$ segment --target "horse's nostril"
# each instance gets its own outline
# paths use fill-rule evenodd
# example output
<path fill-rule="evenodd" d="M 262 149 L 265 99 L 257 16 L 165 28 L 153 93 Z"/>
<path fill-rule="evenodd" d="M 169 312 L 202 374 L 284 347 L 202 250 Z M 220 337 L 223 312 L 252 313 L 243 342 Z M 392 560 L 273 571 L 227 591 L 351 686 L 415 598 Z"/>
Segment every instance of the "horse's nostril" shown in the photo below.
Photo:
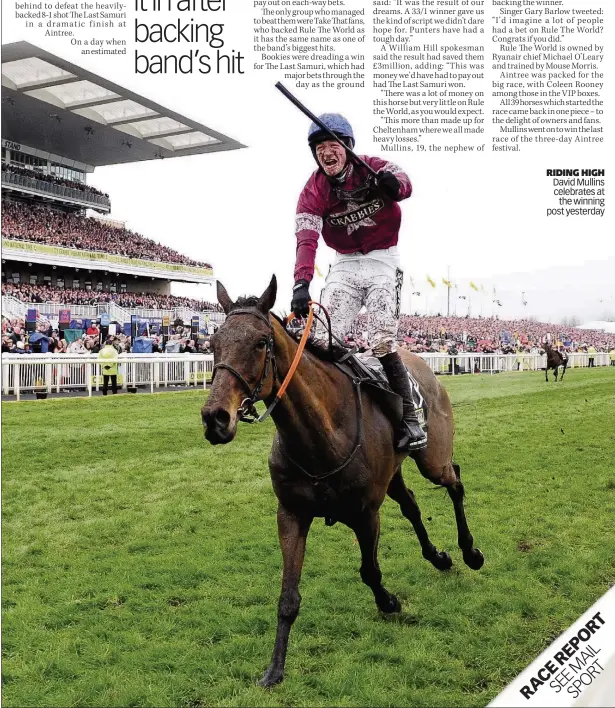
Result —
<path fill-rule="evenodd" d="M 208 427 L 213 427 L 219 429 L 224 429 L 228 427 L 231 420 L 230 414 L 224 408 L 218 408 L 214 410 L 208 410 L 206 409 L 202 411 L 202 423 Z"/>
<path fill-rule="evenodd" d="M 224 409 L 217 409 L 214 414 L 214 418 L 218 426 L 222 428 L 226 428 L 230 423 L 231 417 L 229 413 Z"/>

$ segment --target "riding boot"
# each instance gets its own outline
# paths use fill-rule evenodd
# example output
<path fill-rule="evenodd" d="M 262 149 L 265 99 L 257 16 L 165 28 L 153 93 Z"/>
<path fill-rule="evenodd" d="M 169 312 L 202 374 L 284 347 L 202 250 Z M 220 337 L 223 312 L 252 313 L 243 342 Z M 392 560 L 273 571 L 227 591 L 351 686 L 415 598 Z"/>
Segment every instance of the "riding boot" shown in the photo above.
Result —
<path fill-rule="evenodd" d="M 403 399 L 403 415 L 400 427 L 396 435 L 396 451 L 412 452 L 427 447 L 427 437 L 420 425 L 412 397 L 411 389 L 407 371 L 398 353 L 394 352 L 379 358 L 392 390 Z"/>

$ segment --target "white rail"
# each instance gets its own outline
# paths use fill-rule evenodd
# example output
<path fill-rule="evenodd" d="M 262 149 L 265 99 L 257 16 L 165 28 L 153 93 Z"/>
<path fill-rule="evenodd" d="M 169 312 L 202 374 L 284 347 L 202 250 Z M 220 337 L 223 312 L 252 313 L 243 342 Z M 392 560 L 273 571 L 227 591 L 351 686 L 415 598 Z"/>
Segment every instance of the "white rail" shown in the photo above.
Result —
<path fill-rule="evenodd" d="M 27 307 L 23 302 L 12 296 L 6 295 L 2 295 L 2 314 L 11 318 L 21 318 L 26 316 Z"/>
<path fill-rule="evenodd" d="M 509 371 L 534 371 L 544 369 L 546 365 L 546 355 L 534 354 L 496 354 L 462 353 L 453 356 L 448 354 L 432 353 L 421 353 L 420 355 L 428 364 L 434 373 L 455 375 L 466 373 L 488 373 L 492 374 Z M 590 357 L 594 359 L 593 366 L 609 366 L 609 353 L 599 352 L 594 354 L 582 353 L 573 353 L 569 354 L 568 368 L 590 367 Z"/>
<path fill-rule="evenodd" d="M 55 393 L 75 391 L 80 392 L 86 391 L 88 396 L 101 388 L 103 380 L 97 355 L 51 355 L 47 354 L 13 355 L 4 354 L 1 359 L 2 373 L 2 393 L 6 396 L 14 395 L 18 401 L 24 393 Z M 205 388 L 213 370 L 213 355 L 194 354 L 190 355 L 162 355 L 123 354 L 118 357 L 118 387 L 125 391 L 130 387 L 147 387 L 151 392 L 172 386 Z"/>
<path fill-rule="evenodd" d="M 88 397 L 102 385 L 101 371 L 96 355 L 4 354 L 1 359 L 2 371 L 2 393 L 6 396 L 14 395 L 19 401 L 22 394 L 38 392 L 57 393 L 71 391 L 87 391 Z M 152 391 L 175 386 L 190 386 L 206 388 L 213 372 L 213 355 L 197 354 L 121 354 L 119 358 L 119 387 L 124 390 L 132 386 L 147 387 Z M 445 375 L 457 375 L 465 373 L 486 373 L 493 374 L 509 371 L 539 370 L 545 366 L 546 359 L 545 355 L 487 354 L 466 353 L 453 356 L 446 354 L 420 354 L 435 373 Z M 570 355 L 569 368 L 587 367 L 592 356 L 595 366 L 610 366 L 609 353 L 575 353 Z"/>

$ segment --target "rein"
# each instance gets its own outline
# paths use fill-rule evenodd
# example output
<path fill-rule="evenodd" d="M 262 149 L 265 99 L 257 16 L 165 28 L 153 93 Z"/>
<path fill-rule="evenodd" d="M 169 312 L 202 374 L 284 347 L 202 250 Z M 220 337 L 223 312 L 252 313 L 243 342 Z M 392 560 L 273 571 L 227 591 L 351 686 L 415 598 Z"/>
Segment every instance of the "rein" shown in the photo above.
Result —
<path fill-rule="evenodd" d="M 234 367 L 224 363 L 215 364 L 212 374 L 212 383 L 217 369 L 225 369 L 235 376 L 245 389 L 248 395 L 242 402 L 239 410 L 241 414 L 240 421 L 250 423 L 262 422 L 267 419 L 284 394 L 298 366 L 309 336 L 314 317 L 313 305 L 318 305 L 326 317 L 330 349 L 334 338 L 339 341 L 332 333 L 329 313 L 319 302 L 310 301 L 307 322 L 292 363 L 274 399 L 263 415 L 259 417 L 255 407 L 271 365 L 273 373 L 274 383 L 277 378 L 277 368 L 274 350 L 273 327 L 268 317 L 254 309 L 238 309 L 230 312 L 227 317 L 239 315 L 251 315 L 257 317 L 267 324 L 270 330 L 267 340 L 266 357 L 262 373 L 253 391 L 247 381 Z M 343 470 L 353 460 L 360 448 L 363 435 L 363 406 L 360 386 L 363 380 L 359 378 L 353 378 L 357 412 L 357 427 L 353 449 L 343 463 L 325 474 L 315 475 L 309 472 L 289 455 L 284 453 L 290 463 L 307 476 L 315 487 L 323 480 Z M 283 321 L 286 326 L 292 317 L 292 313 Z"/>

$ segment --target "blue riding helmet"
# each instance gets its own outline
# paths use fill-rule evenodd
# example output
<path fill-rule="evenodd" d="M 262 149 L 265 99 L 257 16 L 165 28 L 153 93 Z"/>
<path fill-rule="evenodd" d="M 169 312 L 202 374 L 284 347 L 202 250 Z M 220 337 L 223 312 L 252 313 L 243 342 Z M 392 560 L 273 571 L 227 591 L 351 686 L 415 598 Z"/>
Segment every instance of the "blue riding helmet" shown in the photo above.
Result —
<path fill-rule="evenodd" d="M 346 118 L 340 114 L 336 113 L 326 113 L 319 116 L 320 121 L 332 132 L 344 142 L 348 147 L 352 149 L 355 143 L 354 135 L 352 127 Z M 317 144 L 332 138 L 315 123 L 312 123 L 308 133 L 308 142 L 313 151 Z"/>

